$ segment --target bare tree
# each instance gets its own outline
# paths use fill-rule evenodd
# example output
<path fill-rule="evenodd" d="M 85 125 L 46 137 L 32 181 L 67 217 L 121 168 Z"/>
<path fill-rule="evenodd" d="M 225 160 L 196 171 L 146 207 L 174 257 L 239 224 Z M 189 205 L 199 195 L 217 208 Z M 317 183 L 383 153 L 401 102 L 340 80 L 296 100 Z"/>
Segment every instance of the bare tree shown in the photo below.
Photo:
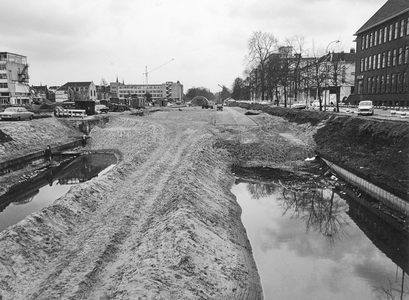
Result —
<path fill-rule="evenodd" d="M 278 41 L 276 37 L 270 33 L 264 33 L 260 31 L 256 31 L 258 32 L 253 32 L 253 36 L 248 40 L 248 54 L 246 57 L 248 67 L 252 69 L 258 68 L 257 76 L 258 76 L 260 84 L 261 99 L 264 100 L 265 98 L 265 84 L 266 66 L 269 56 L 277 50 Z"/>

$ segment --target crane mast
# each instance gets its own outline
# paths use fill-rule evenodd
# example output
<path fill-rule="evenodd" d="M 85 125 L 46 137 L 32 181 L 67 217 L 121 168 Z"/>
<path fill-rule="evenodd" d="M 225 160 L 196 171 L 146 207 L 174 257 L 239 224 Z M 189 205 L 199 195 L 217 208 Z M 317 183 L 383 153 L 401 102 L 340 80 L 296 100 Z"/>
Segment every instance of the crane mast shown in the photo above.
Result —
<path fill-rule="evenodd" d="M 174 60 L 175 59 L 172 59 L 168 61 L 159 66 L 152 70 L 150 70 L 149 73 L 146 65 L 145 67 L 145 73 L 146 85 L 148 85 L 148 74 L 158 69 Z"/>

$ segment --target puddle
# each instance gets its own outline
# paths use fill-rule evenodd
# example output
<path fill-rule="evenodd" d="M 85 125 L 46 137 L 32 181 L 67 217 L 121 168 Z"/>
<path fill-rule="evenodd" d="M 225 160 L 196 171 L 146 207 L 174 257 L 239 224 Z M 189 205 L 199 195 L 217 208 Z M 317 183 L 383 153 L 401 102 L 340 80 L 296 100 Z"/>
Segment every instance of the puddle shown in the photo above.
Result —
<path fill-rule="evenodd" d="M 0 197 L 0 231 L 22 220 L 31 213 L 38 211 L 54 202 L 58 198 L 66 194 L 72 185 L 78 184 L 90 180 L 95 177 L 100 176 L 108 171 L 117 163 L 117 159 L 115 155 L 110 153 L 91 153 L 93 154 L 82 155 L 73 159 L 67 159 L 59 163 L 59 165 L 45 170 L 36 176 L 25 181 L 11 188 L 9 192 Z"/>
<path fill-rule="evenodd" d="M 332 181 L 318 174 L 298 174 L 279 170 L 263 169 L 258 173 L 248 174 L 235 170 L 238 179 L 232 189 L 242 209 L 242 221 L 247 231 L 262 282 L 265 299 L 343 299 L 409 299 L 409 240 L 407 232 L 403 230 L 401 224 L 392 218 L 372 209 L 370 203 L 365 204 L 359 199 L 347 192 L 347 185 L 339 181 Z"/>

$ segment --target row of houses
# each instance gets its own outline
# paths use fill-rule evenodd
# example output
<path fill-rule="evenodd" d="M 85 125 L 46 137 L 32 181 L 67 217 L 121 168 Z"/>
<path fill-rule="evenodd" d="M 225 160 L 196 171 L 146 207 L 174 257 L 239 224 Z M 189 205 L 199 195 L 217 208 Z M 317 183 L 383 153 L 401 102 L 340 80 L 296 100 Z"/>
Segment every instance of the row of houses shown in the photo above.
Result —
<path fill-rule="evenodd" d="M 183 95 L 183 86 L 179 81 L 175 83 L 170 81 L 162 84 L 129 84 L 121 83 L 117 81 L 105 86 L 96 86 L 93 81 L 77 82 L 68 82 L 61 86 L 53 86 L 47 87 L 47 85 L 33 86 L 29 86 L 29 81 L 27 57 L 23 55 L 7 52 L 0 52 L 0 104 L 23 105 L 29 104 L 33 102 L 38 102 L 44 99 L 57 102 L 72 101 L 93 101 L 112 98 L 118 98 L 121 100 L 132 97 L 144 98 L 148 92 L 151 96 L 151 100 L 155 100 L 182 101 Z"/>
<path fill-rule="evenodd" d="M 315 100 L 319 100 L 325 105 L 344 103 L 356 105 L 363 100 L 372 100 L 375 105 L 394 106 L 409 106 L 409 0 L 388 0 L 355 34 L 356 49 L 351 49 L 349 53 L 327 53 L 319 57 L 303 57 L 299 54 L 293 52 L 292 47 L 281 47 L 278 52 L 270 55 L 268 61 L 262 70 L 260 65 L 250 73 L 249 80 L 251 99 L 268 99 L 289 105 L 295 102 L 303 102 L 310 103 Z M 340 41 L 333 41 L 329 44 Z"/>

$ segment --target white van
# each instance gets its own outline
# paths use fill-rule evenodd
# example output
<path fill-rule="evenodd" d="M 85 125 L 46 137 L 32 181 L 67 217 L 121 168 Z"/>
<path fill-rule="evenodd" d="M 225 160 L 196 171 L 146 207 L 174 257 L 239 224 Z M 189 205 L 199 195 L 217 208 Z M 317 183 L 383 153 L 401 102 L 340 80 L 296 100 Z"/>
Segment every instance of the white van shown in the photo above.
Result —
<path fill-rule="evenodd" d="M 374 109 L 373 102 L 369 100 L 364 100 L 366 101 L 360 101 L 358 107 L 358 115 L 373 115 L 374 113 Z"/>

